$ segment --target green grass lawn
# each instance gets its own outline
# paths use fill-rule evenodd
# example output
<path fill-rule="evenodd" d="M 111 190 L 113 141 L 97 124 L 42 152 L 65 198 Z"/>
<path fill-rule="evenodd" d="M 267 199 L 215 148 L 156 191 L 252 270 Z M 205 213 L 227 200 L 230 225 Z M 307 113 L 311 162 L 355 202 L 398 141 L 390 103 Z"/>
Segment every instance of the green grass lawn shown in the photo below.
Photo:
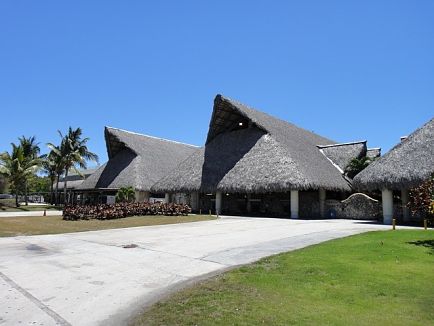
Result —
<path fill-rule="evenodd" d="M 203 215 L 175 216 L 161 216 L 139 216 L 110 220 L 92 220 L 64 221 L 61 216 L 44 216 L 24 217 L 0 217 L 0 237 L 4 237 L 22 235 L 54 234 L 87 231 L 110 229 L 144 226 L 169 224 L 202 221 L 215 219 L 215 216 Z"/>
<path fill-rule="evenodd" d="M 292 252 L 270 257 L 253 264 L 242 267 L 200 283 L 190 288 L 184 289 L 150 308 L 134 321 L 132 325 L 351 325 L 434 325 L 434 231 L 404 231 L 373 232 L 328 242 Z"/>

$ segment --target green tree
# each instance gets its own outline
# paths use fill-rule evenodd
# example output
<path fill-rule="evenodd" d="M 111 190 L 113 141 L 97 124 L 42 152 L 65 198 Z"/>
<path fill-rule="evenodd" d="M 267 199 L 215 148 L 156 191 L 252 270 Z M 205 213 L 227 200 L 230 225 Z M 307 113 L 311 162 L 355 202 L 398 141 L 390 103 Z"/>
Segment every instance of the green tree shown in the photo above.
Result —
<path fill-rule="evenodd" d="M 34 136 L 27 138 L 24 136 L 18 138 L 21 147 L 23 151 L 24 159 L 25 160 L 29 162 L 31 162 L 38 159 L 39 157 L 40 152 L 40 148 L 38 143 L 36 143 L 36 137 Z M 27 179 L 31 176 L 26 176 L 24 182 L 24 186 L 25 204 L 28 205 L 28 186 L 29 180 Z"/>
<path fill-rule="evenodd" d="M 0 193 L 5 193 L 7 190 L 7 181 L 5 177 L 1 175 L 0 176 Z"/>
<path fill-rule="evenodd" d="M 98 163 L 98 156 L 89 150 L 87 146 L 88 138 L 82 138 L 82 128 L 73 129 L 69 127 L 68 133 L 64 135 L 59 131 L 58 131 L 61 138 L 61 143 L 60 148 L 48 143 L 50 149 L 60 156 L 63 162 L 64 174 L 64 203 L 70 202 L 67 196 L 67 180 L 69 172 L 72 168 L 77 174 L 82 175 L 77 166 L 83 169 L 87 169 L 87 161 L 93 161 Z"/>
<path fill-rule="evenodd" d="M 50 191 L 50 178 L 47 176 L 41 176 L 34 174 L 36 175 L 31 175 L 28 180 L 28 189 L 30 193 L 49 193 Z"/>
<path fill-rule="evenodd" d="M 128 187 L 123 187 L 119 189 L 116 195 L 116 202 L 134 202 L 135 198 L 135 192 L 132 186 Z"/>
<path fill-rule="evenodd" d="M 350 162 L 345 169 L 345 174 L 352 179 L 353 178 L 359 173 L 372 163 L 372 159 L 368 157 L 363 157 L 361 158 L 353 158 Z"/>
<path fill-rule="evenodd" d="M 24 149 L 19 145 L 12 143 L 12 149 L 11 153 L 5 152 L 0 155 L 0 174 L 6 176 L 15 195 L 16 205 L 19 208 L 18 196 L 20 191 L 22 191 L 27 179 L 36 172 L 41 161 L 37 158 L 31 160 L 25 157 L 24 153 Z"/>

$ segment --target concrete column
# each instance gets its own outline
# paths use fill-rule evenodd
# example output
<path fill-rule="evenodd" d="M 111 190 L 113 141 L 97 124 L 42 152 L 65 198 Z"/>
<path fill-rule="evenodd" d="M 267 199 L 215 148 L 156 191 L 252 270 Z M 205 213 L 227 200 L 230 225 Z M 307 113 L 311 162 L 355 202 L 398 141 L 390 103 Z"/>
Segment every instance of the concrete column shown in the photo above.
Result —
<path fill-rule="evenodd" d="M 402 189 L 401 192 L 401 197 L 403 214 L 403 218 L 404 222 L 408 222 L 410 219 L 410 211 L 408 207 L 407 206 L 409 198 L 408 190 L 406 189 Z"/>
<path fill-rule="evenodd" d="M 190 204 L 191 208 L 193 211 L 197 211 L 198 210 L 199 202 L 199 193 L 197 192 L 192 192 L 190 195 Z"/>
<path fill-rule="evenodd" d="M 382 198 L 383 218 L 383 224 L 392 224 L 393 214 L 393 193 L 392 191 L 387 189 L 383 189 L 382 192 Z"/>
<path fill-rule="evenodd" d="M 148 191 L 137 191 L 136 189 L 135 194 L 135 202 L 140 202 L 138 203 L 145 202 L 149 202 L 150 194 Z"/>
<path fill-rule="evenodd" d="M 216 192 L 216 196 L 215 205 L 216 215 L 221 213 L 222 197 L 222 193 L 219 191 Z"/>
<path fill-rule="evenodd" d="M 165 193 L 165 203 L 170 203 L 170 194 L 169 193 Z"/>
<path fill-rule="evenodd" d="M 324 189 L 319 189 L 319 199 L 320 213 L 320 217 L 323 218 L 325 217 L 325 206 L 326 194 L 326 190 Z"/>
<path fill-rule="evenodd" d="M 251 200 L 250 202 L 251 198 L 251 194 L 247 194 L 247 202 L 246 206 L 247 204 L 246 208 L 248 213 L 251 213 Z"/>
<path fill-rule="evenodd" d="M 299 215 L 299 194 L 298 190 L 291 190 L 290 195 L 290 202 L 291 218 L 294 219 L 298 219 Z"/>

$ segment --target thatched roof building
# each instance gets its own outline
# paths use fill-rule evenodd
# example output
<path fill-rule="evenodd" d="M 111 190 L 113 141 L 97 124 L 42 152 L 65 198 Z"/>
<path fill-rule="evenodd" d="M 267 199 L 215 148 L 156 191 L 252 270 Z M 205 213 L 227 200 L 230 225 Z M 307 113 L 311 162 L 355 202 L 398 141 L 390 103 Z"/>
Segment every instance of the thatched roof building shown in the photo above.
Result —
<path fill-rule="evenodd" d="M 434 171 L 434 118 L 415 131 L 383 156 L 375 161 L 369 166 L 354 178 L 354 185 L 359 188 L 364 190 L 387 189 L 395 190 L 408 189 L 421 183 L 429 178 Z"/>
<path fill-rule="evenodd" d="M 205 147 L 194 153 L 169 174 L 157 182 L 151 189 L 155 192 L 213 192 L 218 191 L 240 193 L 286 192 L 290 190 L 318 190 L 351 191 L 350 182 L 342 175 L 346 165 L 352 158 L 367 155 L 366 142 L 340 144 L 311 132 L 225 97 L 218 95 L 215 99 L 213 111 Z"/>
<path fill-rule="evenodd" d="M 109 161 L 102 166 L 77 188 L 82 190 L 91 189 L 117 189 L 123 187 L 131 186 L 139 191 L 150 191 L 151 186 L 160 179 L 165 176 L 179 164 L 193 153 L 198 150 L 198 147 L 164 139 L 148 136 L 110 127 L 105 127 L 105 137 Z"/>
<path fill-rule="evenodd" d="M 89 169 L 79 170 L 80 174 L 74 171 L 72 171 L 68 174 L 67 181 L 67 189 L 75 189 L 79 187 L 84 181 L 86 179 L 90 177 L 97 169 L 96 168 L 94 169 Z M 64 187 L 65 179 L 66 178 L 62 177 L 59 180 L 59 190 L 63 189 Z M 56 187 L 56 181 L 53 186 Z"/>

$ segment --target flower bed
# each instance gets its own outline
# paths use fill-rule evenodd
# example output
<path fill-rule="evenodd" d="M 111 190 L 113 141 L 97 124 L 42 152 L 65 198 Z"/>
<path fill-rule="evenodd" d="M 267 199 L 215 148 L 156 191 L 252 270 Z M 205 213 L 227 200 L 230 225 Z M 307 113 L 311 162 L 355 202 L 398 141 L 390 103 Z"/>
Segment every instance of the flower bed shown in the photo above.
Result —
<path fill-rule="evenodd" d="M 63 220 L 70 220 L 111 219 L 125 218 L 131 216 L 156 215 L 176 216 L 179 215 L 187 215 L 191 212 L 191 208 L 187 205 L 170 203 L 169 204 L 161 203 L 118 203 L 110 205 L 106 204 L 94 205 L 70 205 L 65 207 L 63 211 Z"/>

